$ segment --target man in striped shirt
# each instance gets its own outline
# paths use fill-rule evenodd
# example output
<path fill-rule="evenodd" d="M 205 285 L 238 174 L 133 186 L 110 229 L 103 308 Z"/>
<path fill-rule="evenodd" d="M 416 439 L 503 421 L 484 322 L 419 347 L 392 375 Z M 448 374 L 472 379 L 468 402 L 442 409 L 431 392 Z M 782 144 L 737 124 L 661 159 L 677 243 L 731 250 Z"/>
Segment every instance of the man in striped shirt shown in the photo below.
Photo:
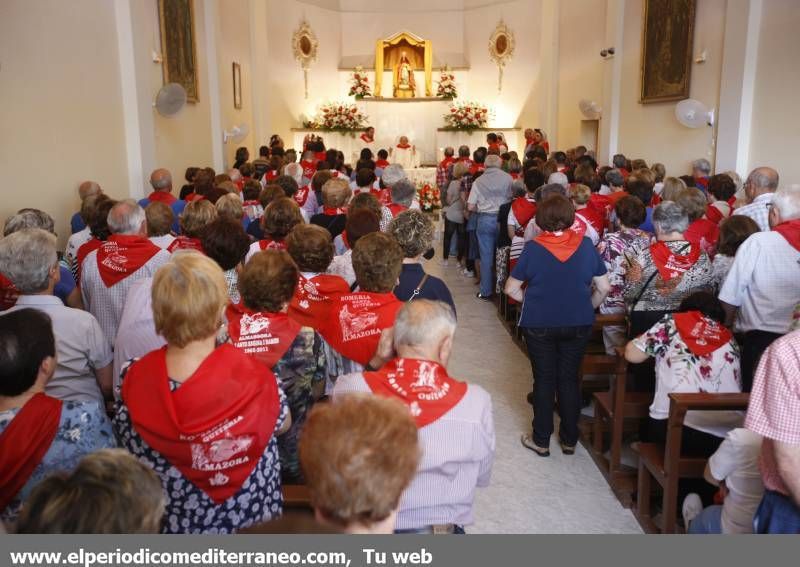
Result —
<path fill-rule="evenodd" d="M 340 377 L 333 392 L 333 400 L 351 393 L 366 392 L 398 399 L 407 405 L 417 425 L 423 455 L 415 477 L 401 499 L 395 530 L 402 533 L 464 533 L 464 526 L 474 523 L 472 510 L 476 488 L 488 486 L 495 452 L 495 435 L 490 396 L 482 387 L 455 380 L 447 374 L 446 366 L 451 352 L 456 323 L 451 307 L 444 303 L 425 300 L 416 300 L 406 304 L 397 316 L 392 337 L 385 333 L 376 356 L 388 361 L 377 372 L 368 366 L 365 371 Z M 393 338 L 393 348 L 386 337 Z"/>

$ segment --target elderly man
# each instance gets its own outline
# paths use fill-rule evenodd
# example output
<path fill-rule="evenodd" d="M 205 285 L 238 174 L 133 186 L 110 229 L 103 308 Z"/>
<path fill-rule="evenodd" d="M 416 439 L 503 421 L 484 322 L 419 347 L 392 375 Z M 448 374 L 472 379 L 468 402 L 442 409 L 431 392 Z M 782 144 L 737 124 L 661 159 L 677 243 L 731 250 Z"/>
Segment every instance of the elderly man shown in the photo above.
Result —
<path fill-rule="evenodd" d="M 404 168 L 398 164 L 390 164 L 383 169 L 379 179 L 380 192 L 375 196 L 378 198 L 382 205 L 387 206 L 391 203 L 391 187 L 398 182 L 407 178 Z"/>
<path fill-rule="evenodd" d="M 416 147 L 410 144 L 408 138 L 405 136 L 401 136 L 397 145 L 392 150 L 392 163 L 400 165 L 406 169 L 413 169 L 419 166 L 419 155 L 416 149 Z"/>
<path fill-rule="evenodd" d="M 79 186 L 78 191 L 81 204 L 89 197 L 95 196 L 103 192 L 99 184 L 93 181 L 84 181 Z M 70 222 L 71 228 L 71 233 L 74 234 L 85 230 L 88 235 L 88 228 L 79 211 L 73 214 Z"/>
<path fill-rule="evenodd" d="M 388 332 L 382 339 L 378 355 L 388 360 L 380 369 L 340 377 L 335 386 L 333 396 L 335 403 L 340 397 L 356 392 L 367 392 L 399 400 L 406 404 L 418 427 L 423 456 L 415 478 L 401 499 L 396 526 L 397 531 L 417 533 L 463 533 L 463 526 L 473 523 L 472 510 L 476 487 L 488 487 L 495 450 L 495 437 L 490 395 L 479 386 L 459 381 L 449 375 L 446 368 L 452 349 L 456 322 L 452 309 L 445 303 L 423 300 L 417 300 L 405 304 L 396 318 L 392 337 Z"/>
<path fill-rule="evenodd" d="M 453 147 L 446 147 L 444 150 L 444 159 L 438 164 L 436 172 L 436 183 L 441 192 L 445 193 L 450 181 L 450 174 L 449 176 L 450 165 L 456 161 L 454 157 L 455 151 Z"/>
<path fill-rule="evenodd" d="M 303 167 L 298 163 L 289 163 L 283 167 L 283 176 L 292 178 L 297 185 L 298 189 L 292 196 L 300 208 L 305 222 L 308 223 L 311 217 L 317 213 L 318 205 L 315 193 L 310 186 L 310 181 L 306 181 L 304 176 Z"/>
<path fill-rule="evenodd" d="M 482 175 L 473 183 L 467 202 L 470 213 L 477 214 L 476 232 L 480 261 L 480 290 L 477 295 L 478 299 L 490 300 L 493 294 L 494 288 L 493 269 L 495 261 L 495 248 L 498 232 L 497 216 L 501 205 L 511 200 L 511 191 L 512 177 L 501 169 L 502 165 L 502 160 L 499 156 L 491 155 L 486 157 L 485 163 L 486 169 Z"/>
<path fill-rule="evenodd" d="M 769 214 L 773 196 L 778 187 L 779 181 L 779 176 L 777 171 L 769 167 L 760 167 L 755 169 L 749 174 L 744 187 L 748 204 L 735 210 L 733 214 L 748 216 L 758 224 L 761 231 L 766 231 L 770 229 Z"/>
<path fill-rule="evenodd" d="M 773 230 L 753 234 L 740 246 L 719 294 L 728 315 L 728 325 L 732 324 L 738 308 L 737 329 L 745 335 L 742 345 L 742 379 L 744 391 L 750 391 L 754 373 L 763 352 L 772 342 L 789 331 L 793 310 L 800 300 L 800 288 L 798 284 L 800 272 L 800 186 L 796 185 L 777 191 L 771 198 L 768 221 Z"/>
<path fill-rule="evenodd" d="M 147 238 L 146 225 L 146 216 L 144 211 L 134 200 L 124 200 L 115 204 L 108 214 L 108 225 L 112 234 L 99 248 L 89 253 L 83 262 L 80 284 L 84 305 L 98 320 L 107 340 L 114 342 L 128 292 L 133 284 L 139 279 L 153 276 L 158 268 L 170 260 L 170 253 L 162 250 Z"/>
<path fill-rule="evenodd" d="M 408 209 L 413 208 L 418 208 L 418 204 L 414 207 L 414 201 L 416 194 L 416 188 L 412 182 L 407 179 L 402 179 L 391 186 L 391 202 L 386 208 L 392 213 L 392 218 L 396 218 L 399 214 Z"/>
<path fill-rule="evenodd" d="M 172 193 L 173 183 L 171 174 L 168 169 L 160 168 L 154 170 L 151 174 L 150 179 L 150 183 L 153 190 L 147 197 L 139 201 L 139 205 L 144 209 L 152 202 L 161 202 L 169 206 L 173 211 L 175 218 L 172 229 L 176 234 L 180 232 L 178 220 L 186 205 L 186 201 L 177 199 Z"/>
<path fill-rule="evenodd" d="M 711 171 L 711 165 L 709 161 L 703 157 L 692 162 L 692 176 L 695 182 L 695 186 L 707 194 L 709 178 Z"/>
<path fill-rule="evenodd" d="M 765 489 L 763 498 L 754 518 L 754 532 L 759 533 L 773 533 L 796 534 L 800 532 L 800 421 L 798 417 L 800 411 L 800 331 L 796 331 L 775 341 L 765 352 L 756 374 L 745 423 L 746 427 L 764 438 L 761 457 L 761 471 Z"/>
<path fill-rule="evenodd" d="M 110 400 L 112 392 L 112 353 L 110 343 L 104 335 L 95 317 L 83 310 L 66 307 L 53 291 L 60 278 L 60 269 L 57 256 L 55 236 L 41 229 L 33 228 L 20 230 L 0 240 L 0 269 L 14 284 L 20 293 L 15 306 L 4 313 L 27 308 L 34 308 L 46 313 L 51 319 L 56 340 L 56 371 L 46 389 L 48 395 L 63 401 L 96 402 L 103 408 L 104 397 Z"/>

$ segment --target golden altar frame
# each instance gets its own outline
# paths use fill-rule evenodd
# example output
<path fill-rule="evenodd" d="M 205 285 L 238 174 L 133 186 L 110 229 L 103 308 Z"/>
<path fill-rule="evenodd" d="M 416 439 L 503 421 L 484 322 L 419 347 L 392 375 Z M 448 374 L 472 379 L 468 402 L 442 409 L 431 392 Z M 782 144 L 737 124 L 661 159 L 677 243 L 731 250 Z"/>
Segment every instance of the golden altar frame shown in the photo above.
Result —
<path fill-rule="evenodd" d="M 376 44 L 375 61 L 375 82 L 374 97 L 380 97 L 382 92 L 383 75 L 385 66 L 393 70 L 400 59 L 401 53 L 405 51 L 414 70 L 424 69 L 425 79 L 425 97 L 432 97 L 432 42 L 421 38 L 409 32 L 404 31 L 397 33 L 386 39 L 378 40 Z"/>

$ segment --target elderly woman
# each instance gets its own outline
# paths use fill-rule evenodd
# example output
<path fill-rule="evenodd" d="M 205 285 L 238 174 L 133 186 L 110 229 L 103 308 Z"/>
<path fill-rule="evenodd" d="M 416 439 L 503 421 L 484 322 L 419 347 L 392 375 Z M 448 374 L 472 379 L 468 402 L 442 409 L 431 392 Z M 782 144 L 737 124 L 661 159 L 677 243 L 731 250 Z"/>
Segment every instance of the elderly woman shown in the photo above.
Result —
<path fill-rule="evenodd" d="M 720 234 L 718 242 L 717 251 L 712 263 L 712 273 L 713 289 L 719 292 L 732 266 L 736 254 L 740 246 L 752 235 L 760 231 L 758 224 L 752 219 L 744 215 L 734 215 L 722 221 L 720 225 Z"/>
<path fill-rule="evenodd" d="M 242 199 L 238 193 L 230 193 L 221 197 L 215 204 L 219 216 L 228 218 L 239 222 L 246 231 L 250 223 L 250 217 L 244 213 L 244 207 Z"/>
<path fill-rule="evenodd" d="M 74 263 L 71 268 L 75 280 L 79 285 L 82 265 L 87 256 L 93 251 L 99 249 L 102 244 L 111 236 L 111 231 L 108 225 L 108 215 L 117 202 L 103 195 L 99 195 L 97 199 L 94 207 L 88 219 L 88 224 L 92 237 L 78 248 Z"/>
<path fill-rule="evenodd" d="M 237 282 L 250 246 L 250 241 L 240 222 L 221 216 L 208 225 L 201 239 L 201 245 L 206 255 L 217 263 L 224 272 L 229 296 L 231 301 L 235 303 L 240 300 Z"/>
<path fill-rule="evenodd" d="M 376 196 L 370 193 L 361 193 L 354 196 L 348 207 L 348 215 L 352 214 L 357 211 L 365 209 L 370 211 L 380 219 L 380 231 L 385 232 L 388 228 L 393 218 L 388 208 L 382 206 Z M 337 256 L 345 253 L 352 246 L 348 238 L 347 229 L 333 239 L 335 253 Z"/>
<path fill-rule="evenodd" d="M 379 219 L 374 212 L 368 209 L 361 209 L 348 214 L 344 232 L 346 233 L 349 247 L 344 253 L 334 258 L 327 269 L 327 273 L 338 276 L 344 279 L 351 288 L 355 287 L 356 279 L 356 275 L 353 266 L 352 256 L 355 245 L 359 239 L 368 234 L 380 231 L 380 223 Z"/>
<path fill-rule="evenodd" d="M 396 217 L 391 223 L 388 233 L 394 236 L 403 251 L 404 256 L 402 270 L 397 284 L 394 289 L 394 293 L 400 301 L 408 302 L 417 299 L 427 299 L 441 301 L 449 304 L 455 314 L 456 308 L 451 293 L 444 282 L 440 279 L 426 273 L 422 265 L 423 254 L 429 249 L 433 240 L 434 228 L 433 224 L 429 217 L 417 210 L 407 210 Z"/>
<path fill-rule="evenodd" d="M 650 245 L 651 238 L 650 234 L 638 228 L 644 221 L 646 214 L 644 204 L 637 198 L 630 195 L 619 200 L 614 208 L 620 227 L 619 231 L 607 234 L 598 244 L 597 249 L 607 268 L 610 285 L 610 290 L 604 302 L 600 305 L 599 310 L 601 314 L 619 314 L 627 312 L 624 296 L 625 286 L 625 275 L 631 263 L 631 259 L 637 257 L 641 251 Z M 626 341 L 626 328 L 619 326 L 609 326 L 603 328 L 603 337 L 607 353 L 614 355 L 616 346 L 623 346 Z"/>
<path fill-rule="evenodd" d="M 660 195 L 661 202 L 670 201 L 675 201 L 680 193 L 686 189 L 687 189 L 687 185 L 682 179 L 675 177 L 668 177 L 664 179 L 662 191 Z"/>
<path fill-rule="evenodd" d="M 688 216 L 690 223 L 683 235 L 687 241 L 700 245 L 701 249 L 713 258 L 719 236 L 719 225 L 705 217 L 708 206 L 708 201 L 705 194 L 699 188 L 688 188 L 679 194 L 675 202 L 685 210 Z"/>
<path fill-rule="evenodd" d="M 170 245 L 174 242 L 175 238 L 171 233 L 171 228 L 175 218 L 174 213 L 170 207 L 163 202 L 153 201 L 145 208 L 147 231 L 147 235 L 150 241 L 157 245 L 161 249 L 168 249 Z"/>
<path fill-rule="evenodd" d="M 335 239 L 345 228 L 346 218 L 346 207 L 351 195 L 349 184 L 344 178 L 332 178 L 325 182 L 322 188 L 322 197 L 323 207 L 322 212 L 311 217 L 310 224 L 315 224 L 327 229 Z"/>
<path fill-rule="evenodd" d="M 286 250 L 285 238 L 295 226 L 305 223 L 299 207 L 293 199 L 286 197 L 280 197 L 268 205 L 261 220 L 261 224 L 263 231 L 263 238 L 251 244 L 245 262 L 249 261 L 256 253 L 265 250 Z"/>
<path fill-rule="evenodd" d="M 121 392 L 114 421 L 114 428 L 123 446 L 153 469 L 160 477 L 167 501 L 162 531 L 166 533 L 226 533 L 279 516 L 282 509 L 280 469 L 276 437 L 290 428 L 291 419 L 285 397 L 268 367 L 229 344 L 216 347 L 217 332 L 223 321 L 223 313 L 229 301 L 223 271 L 210 259 L 196 252 L 188 251 L 177 254 L 155 274 L 152 291 L 155 330 L 166 339 L 167 345 L 134 362 L 123 374 Z"/>
<path fill-rule="evenodd" d="M 553 195 L 539 203 L 535 221 L 543 233 L 526 244 L 521 256 L 506 284 L 505 293 L 518 302 L 524 301 L 520 324 L 525 334 L 527 347 L 534 374 L 534 410 L 533 433 L 521 436 L 523 445 L 543 457 L 549 456 L 550 438 L 554 430 L 553 413 L 556 395 L 559 401 L 560 426 L 559 439 L 563 454 L 573 455 L 579 434 L 578 425 L 581 403 L 578 373 L 595 318 L 594 309 L 602 303 L 610 288 L 605 265 L 590 241 L 570 229 L 575 219 L 575 211 L 569 199 L 560 195 Z"/>
<path fill-rule="evenodd" d="M 37 309 L 25 308 L 3 315 L 0 319 L 0 398 L 0 509 L 0 521 L 13 522 L 34 487 L 53 472 L 72 470 L 84 456 L 100 449 L 115 447 L 116 443 L 104 406 L 95 401 L 63 401 L 45 394 L 46 388 L 56 369 L 56 344 L 49 315 Z"/>
<path fill-rule="evenodd" d="M 461 188 L 462 177 L 469 171 L 469 166 L 465 163 L 460 161 L 453 164 L 452 177 L 445 194 L 444 224 L 443 251 L 442 265 L 447 266 L 453 237 L 456 237 L 456 257 L 458 265 L 462 266 L 466 250 L 465 218 L 464 211 L 466 206 Z"/>
<path fill-rule="evenodd" d="M 187 249 L 203 252 L 201 241 L 200 239 L 203 234 L 205 227 L 217 218 L 218 214 L 217 210 L 213 204 L 207 200 L 203 199 L 198 201 L 192 201 L 188 203 L 180 216 L 180 221 L 181 233 L 168 248 L 170 252 Z"/>
<path fill-rule="evenodd" d="M 292 426 L 278 441 L 283 482 L 301 482 L 302 478 L 297 456 L 298 436 L 310 408 L 324 393 L 326 363 L 321 338 L 312 328 L 303 326 L 287 315 L 288 307 L 297 286 L 299 271 L 287 252 L 270 250 L 255 255 L 241 273 L 239 284 L 242 301 L 228 306 L 226 313 L 228 340 L 236 347 L 270 368 L 276 376 L 289 405 Z"/>
<path fill-rule="evenodd" d="M 706 218 L 714 223 L 719 224 L 725 219 L 730 217 L 733 213 L 733 205 L 735 202 L 736 185 L 732 178 L 726 174 L 718 174 L 710 177 L 708 191 L 713 200 L 707 207 L 706 212 Z"/>

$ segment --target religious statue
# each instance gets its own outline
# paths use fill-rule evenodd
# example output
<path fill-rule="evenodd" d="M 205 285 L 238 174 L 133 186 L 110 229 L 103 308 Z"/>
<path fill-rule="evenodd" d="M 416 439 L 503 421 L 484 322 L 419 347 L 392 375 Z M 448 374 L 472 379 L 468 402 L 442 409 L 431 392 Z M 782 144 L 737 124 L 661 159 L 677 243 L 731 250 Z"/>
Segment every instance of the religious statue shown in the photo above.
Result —
<path fill-rule="evenodd" d="M 402 52 L 400 60 L 395 70 L 394 77 L 394 98 L 411 98 L 415 97 L 416 86 L 414 77 L 413 68 L 405 52 Z"/>

